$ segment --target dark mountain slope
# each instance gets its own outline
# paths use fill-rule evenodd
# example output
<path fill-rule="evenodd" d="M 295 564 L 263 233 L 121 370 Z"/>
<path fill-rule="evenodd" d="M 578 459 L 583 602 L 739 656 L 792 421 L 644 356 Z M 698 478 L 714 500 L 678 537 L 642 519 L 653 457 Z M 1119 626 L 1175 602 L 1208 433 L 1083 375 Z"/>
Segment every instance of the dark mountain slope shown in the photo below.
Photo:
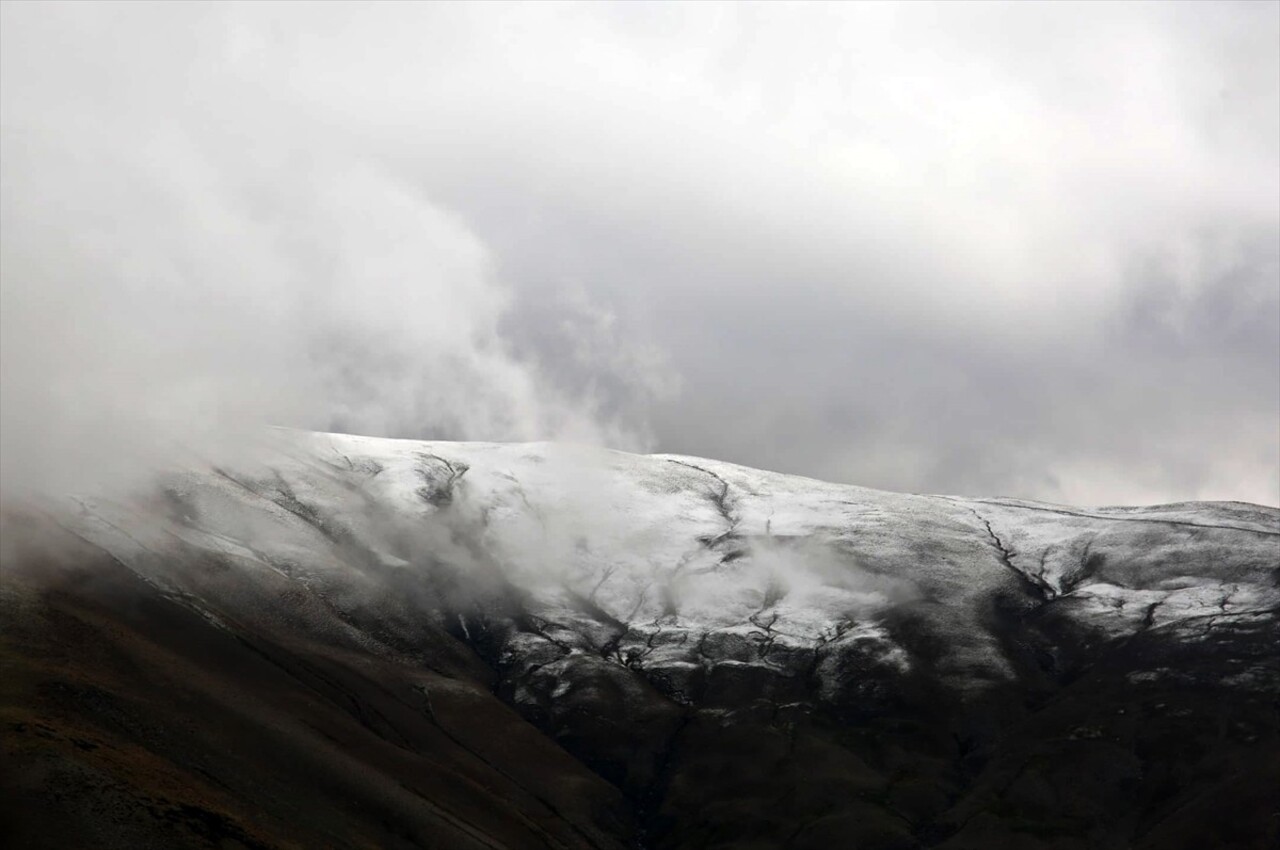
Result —
<path fill-rule="evenodd" d="M 413 443 L 282 432 L 252 464 L 177 472 L 147 495 L 10 512 L 5 521 L 0 607 L 0 699 L 6 844 L 13 847 L 1134 848 L 1274 847 L 1280 839 L 1280 513 L 1258 506 L 1197 504 L 1145 509 L 1093 509 L 885 494 L 686 458 L 642 457 L 537 446 Z"/>

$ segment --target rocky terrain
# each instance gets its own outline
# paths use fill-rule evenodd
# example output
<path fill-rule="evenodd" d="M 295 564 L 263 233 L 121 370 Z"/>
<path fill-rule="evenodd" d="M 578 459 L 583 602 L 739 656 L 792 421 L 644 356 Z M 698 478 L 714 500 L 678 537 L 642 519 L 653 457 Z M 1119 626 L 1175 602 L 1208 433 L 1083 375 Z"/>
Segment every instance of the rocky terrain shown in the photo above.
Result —
<path fill-rule="evenodd" d="M 191 463 L 140 494 L 10 508 L 5 516 L 0 612 L 1 839 L 9 847 L 180 848 L 968 848 L 1275 848 L 1280 839 L 1280 510 L 1231 502 L 1088 509 L 1004 500 L 894 494 L 677 456 L 641 456 L 564 446 L 412 442 L 281 431 L 234 464 Z"/>

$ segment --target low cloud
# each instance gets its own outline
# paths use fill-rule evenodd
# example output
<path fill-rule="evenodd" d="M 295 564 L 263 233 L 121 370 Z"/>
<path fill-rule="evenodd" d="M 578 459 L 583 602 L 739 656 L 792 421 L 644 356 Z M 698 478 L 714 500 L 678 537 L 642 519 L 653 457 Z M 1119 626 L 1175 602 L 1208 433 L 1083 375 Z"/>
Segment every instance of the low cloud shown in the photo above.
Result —
<path fill-rule="evenodd" d="M 1228 498 L 1280 504 L 1280 157 L 1280 12 L 1274 4 L 1003 5 L 329 5 L 6 6 L 3 33 L 3 469 L 5 482 L 69 480 L 155 454 L 155 444 L 262 422 L 410 437 L 558 439 L 694 454 L 895 490 L 1009 495 L 1086 503 Z"/>
<path fill-rule="evenodd" d="M 336 139 L 299 110 L 217 76 L 206 38 L 189 33 L 185 24 L 218 23 L 216 13 L 154 15 L 137 7 L 36 9 L 6 9 L 3 230 L 3 474 L 6 491 L 72 489 L 135 481 L 185 452 L 224 452 L 267 423 L 381 435 L 503 440 L 560 439 L 643 449 L 650 443 L 644 431 L 605 411 L 593 385 L 565 386 L 513 351 L 500 326 L 513 300 L 487 248 L 461 219 Z M 575 327 L 568 329 L 584 344 L 594 337 Z M 153 36 L 137 43 L 136 24 Z M 593 309 L 580 297 L 575 316 Z"/>

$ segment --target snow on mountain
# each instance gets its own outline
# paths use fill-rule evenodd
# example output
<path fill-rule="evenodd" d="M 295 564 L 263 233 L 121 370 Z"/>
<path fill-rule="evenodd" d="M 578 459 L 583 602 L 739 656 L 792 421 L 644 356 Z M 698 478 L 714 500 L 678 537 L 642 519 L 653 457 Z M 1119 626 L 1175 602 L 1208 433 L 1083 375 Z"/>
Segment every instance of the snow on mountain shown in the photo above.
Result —
<path fill-rule="evenodd" d="M 9 515 L 0 556 L 0 708 L 6 793 L 27 825 L 16 846 L 189 847 L 708 848 L 1091 848 L 1156 850 L 1275 846 L 1274 788 L 1280 784 L 1280 510 L 1228 502 L 1089 509 L 1006 500 L 894 494 L 674 455 L 641 456 L 573 446 L 400 441 L 276 430 L 233 462 L 193 461 L 140 493 L 75 499 Z"/>
<path fill-rule="evenodd" d="M 331 600 L 384 597 L 390 588 L 417 582 L 431 595 L 417 615 L 454 619 L 463 630 L 514 596 L 531 627 L 510 637 L 508 653 L 590 655 L 645 671 L 679 696 L 693 675 L 719 663 L 788 666 L 799 655 L 847 649 L 878 664 L 909 668 L 912 659 L 884 625 L 888 611 L 926 616 L 947 641 L 937 670 L 963 688 L 1007 679 L 1012 671 L 995 635 L 981 624 L 984 600 L 996 592 L 1018 593 L 1109 636 L 1224 616 L 1242 617 L 1280 605 L 1280 511 L 1228 503 L 1085 509 L 1003 500 L 897 494 L 767 472 L 709 460 L 669 455 L 641 456 L 575 446 L 421 442 L 278 430 L 262 454 L 238 468 L 194 468 L 167 478 L 160 511 L 154 500 L 80 501 L 70 527 L 161 588 L 196 605 L 209 591 L 197 574 L 170 565 L 209 558 L 248 576 L 270 570 Z"/>

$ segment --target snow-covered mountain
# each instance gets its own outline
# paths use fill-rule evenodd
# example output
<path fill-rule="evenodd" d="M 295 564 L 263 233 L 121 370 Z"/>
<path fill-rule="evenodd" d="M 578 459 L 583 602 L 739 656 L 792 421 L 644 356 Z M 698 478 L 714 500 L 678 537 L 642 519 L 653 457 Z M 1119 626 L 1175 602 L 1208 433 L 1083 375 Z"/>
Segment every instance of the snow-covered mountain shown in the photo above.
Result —
<path fill-rule="evenodd" d="M 1280 829 L 1280 629 L 1280 510 L 1229 502 L 1087 509 L 1005 500 L 893 494 L 680 456 L 641 456 L 561 445 L 416 442 L 280 431 L 236 464 L 190 464 L 139 496 L 79 500 L 8 519 L 5 576 L 6 663 L 16 684 L 5 701 L 14 793 L 41 830 L 89 830 L 100 846 L 765 847 L 1267 847 Z M 68 654 L 76 647 L 104 655 L 100 665 Z M 81 790 L 55 794 L 51 775 Z"/>

